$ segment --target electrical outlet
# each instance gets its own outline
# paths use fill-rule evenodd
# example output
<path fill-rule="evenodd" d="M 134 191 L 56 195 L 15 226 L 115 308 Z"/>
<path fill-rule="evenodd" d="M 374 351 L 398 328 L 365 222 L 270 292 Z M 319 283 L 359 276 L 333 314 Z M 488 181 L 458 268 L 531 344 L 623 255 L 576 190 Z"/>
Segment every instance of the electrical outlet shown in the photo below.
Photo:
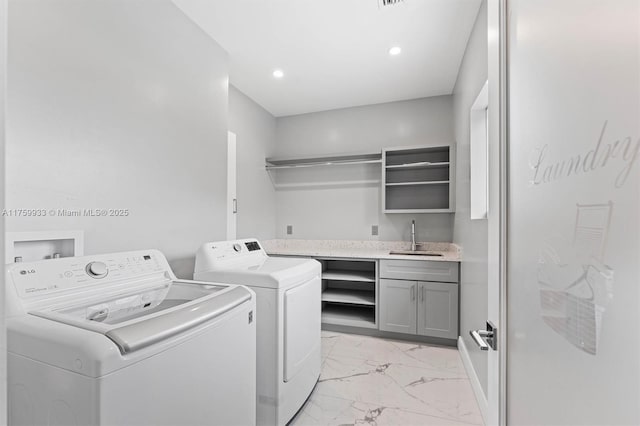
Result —
<path fill-rule="evenodd" d="M 292 235 L 293 233 L 293 229 L 292 225 L 287 225 L 286 230 L 286 234 L 288 235 Z"/>
<path fill-rule="evenodd" d="M 371 228 L 371 234 L 372 236 L 376 236 L 379 235 L 378 225 L 372 225 Z"/>

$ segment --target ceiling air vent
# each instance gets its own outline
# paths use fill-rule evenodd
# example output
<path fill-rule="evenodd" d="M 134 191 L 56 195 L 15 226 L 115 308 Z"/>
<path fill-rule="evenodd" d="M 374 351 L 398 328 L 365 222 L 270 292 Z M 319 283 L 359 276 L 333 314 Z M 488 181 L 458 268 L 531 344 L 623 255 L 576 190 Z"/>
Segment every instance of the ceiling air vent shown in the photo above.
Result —
<path fill-rule="evenodd" d="M 379 0 L 379 5 L 382 6 L 390 6 L 404 2 L 404 0 Z"/>

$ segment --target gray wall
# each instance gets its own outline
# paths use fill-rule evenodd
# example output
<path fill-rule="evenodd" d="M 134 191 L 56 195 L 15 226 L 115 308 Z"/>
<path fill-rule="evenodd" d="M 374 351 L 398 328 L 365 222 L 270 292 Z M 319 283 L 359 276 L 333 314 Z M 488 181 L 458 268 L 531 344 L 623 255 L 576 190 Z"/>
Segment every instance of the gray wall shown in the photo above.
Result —
<path fill-rule="evenodd" d="M 463 259 L 461 263 L 460 302 L 460 334 L 463 338 L 475 371 L 486 395 L 487 389 L 487 363 L 486 352 L 480 351 L 467 332 L 473 329 L 484 329 L 487 315 L 487 220 L 470 220 L 470 134 L 469 117 L 471 107 L 487 79 L 488 72 L 487 63 L 487 3 L 483 1 L 467 46 L 453 94 L 453 105 L 455 121 L 455 138 L 457 146 L 456 208 L 453 241 L 463 248 Z"/>
<path fill-rule="evenodd" d="M 453 214 L 383 214 L 380 199 L 381 165 L 321 167 L 279 171 L 275 173 L 277 214 L 276 233 L 277 238 L 340 239 L 356 239 L 405 240 L 409 238 L 411 218 L 415 218 L 418 226 L 418 239 L 424 241 L 452 241 Z M 383 147 L 450 144 L 453 140 L 452 96 L 436 97 L 335 110 L 278 118 L 276 135 L 277 141 L 275 156 L 301 156 L 366 151 L 380 151 Z M 371 225 L 379 225 L 379 237 L 371 237 Z M 286 225 L 293 225 L 293 235 L 286 236 Z"/>
<path fill-rule="evenodd" d="M 228 69 L 226 53 L 168 0 L 149 1 L 139 0 L 53 0 L 11 0 L 9 5 L 8 87 L 7 114 L 7 201 L 7 208 L 79 209 L 129 209 L 128 217 L 79 217 L 7 218 L 8 231 L 79 229 L 85 230 L 85 254 L 157 247 L 165 253 L 179 276 L 192 276 L 194 252 L 203 241 L 225 238 L 226 151 L 228 95 Z"/>
<path fill-rule="evenodd" d="M 271 155 L 275 151 L 276 120 L 271 114 L 235 87 L 230 85 L 229 94 L 229 130 L 237 135 L 236 147 L 237 159 L 237 194 L 238 202 L 237 225 L 237 238 L 243 238 L 254 237 L 260 239 L 271 239 L 275 237 L 276 210 L 275 197 L 275 189 L 265 169 L 265 158 Z"/>

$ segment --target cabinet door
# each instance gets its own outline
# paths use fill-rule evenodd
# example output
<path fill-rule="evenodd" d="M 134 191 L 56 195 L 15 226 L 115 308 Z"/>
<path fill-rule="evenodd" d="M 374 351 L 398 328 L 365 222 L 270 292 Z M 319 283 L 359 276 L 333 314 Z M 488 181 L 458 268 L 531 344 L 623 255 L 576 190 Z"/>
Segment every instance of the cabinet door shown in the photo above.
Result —
<path fill-rule="evenodd" d="M 381 279 L 380 282 L 379 314 L 380 324 L 380 330 L 385 331 L 404 333 L 411 334 L 416 334 L 416 304 L 418 285 L 416 281 Z"/>
<path fill-rule="evenodd" d="M 418 282 L 418 311 L 417 334 L 421 335 L 428 336 L 452 339 L 457 339 L 458 335 L 458 284 L 435 282 Z"/>

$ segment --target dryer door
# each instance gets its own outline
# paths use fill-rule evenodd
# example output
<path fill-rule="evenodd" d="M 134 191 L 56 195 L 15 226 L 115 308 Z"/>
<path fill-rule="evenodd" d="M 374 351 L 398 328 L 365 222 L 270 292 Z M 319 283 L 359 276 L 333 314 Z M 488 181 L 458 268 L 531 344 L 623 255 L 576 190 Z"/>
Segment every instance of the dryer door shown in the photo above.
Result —
<path fill-rule="evenodd" d="M 309 363 L 320 362 L 321 306 L 321 280 L 317 276 L 310 280 L 286 291 L 284 295 L 284 379 L 285 383 L 290 380 Z"/>

